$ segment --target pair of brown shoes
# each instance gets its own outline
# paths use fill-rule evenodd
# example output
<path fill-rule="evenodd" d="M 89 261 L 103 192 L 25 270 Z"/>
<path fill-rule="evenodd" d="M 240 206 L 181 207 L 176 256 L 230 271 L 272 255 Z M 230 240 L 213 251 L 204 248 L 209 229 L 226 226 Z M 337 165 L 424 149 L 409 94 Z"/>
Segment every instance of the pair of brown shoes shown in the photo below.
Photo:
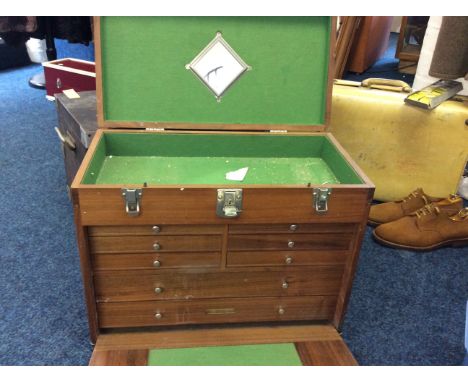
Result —
<path fill-rule="evenodd" d="M 424 193 L 422 189 L 417 189 L 402 200 L 375 205 L 371 207 L 369 218 L 369 225 L 378 226 L 374 231 L 373 236 L 376 241 L 387 246 L 398 248 L 425 251 L 447 246 L 461 246 L 468 245 L 468 208 L 463 208 L 463 200 L 459 196 L 453 195 L 445 199 L 431 197 Z"/>

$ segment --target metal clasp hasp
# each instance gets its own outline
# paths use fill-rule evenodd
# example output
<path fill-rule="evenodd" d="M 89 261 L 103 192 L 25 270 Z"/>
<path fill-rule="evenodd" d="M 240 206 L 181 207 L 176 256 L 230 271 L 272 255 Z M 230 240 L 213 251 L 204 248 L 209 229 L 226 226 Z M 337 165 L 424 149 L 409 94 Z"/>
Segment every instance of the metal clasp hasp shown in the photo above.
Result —
<path fill-rule="evenodd" d="M 142 189 L 122 189 L 121 192 L 125 202 L 126 213 L 130 216 L 135 217 L 139 215 L 140 213 L 140 200 L 142 196 Z"/>
<path fill-rule="evenodd" d="M 216 212 L 219 217 L 227 218 L 231 218 L 238 217 L 242 209 L 242 200 L 243 194 L 242 189 L 217 189 L 217 207 Z"/>
<path fill-rule="evenodd" d="M 328 203 L 329 197 L 331 193 L 331 189 L 329 188 L 314 188 L 313 191 L 313 202 L 316 213 L 321 214 L 325 214 L 328 210 Z"/>

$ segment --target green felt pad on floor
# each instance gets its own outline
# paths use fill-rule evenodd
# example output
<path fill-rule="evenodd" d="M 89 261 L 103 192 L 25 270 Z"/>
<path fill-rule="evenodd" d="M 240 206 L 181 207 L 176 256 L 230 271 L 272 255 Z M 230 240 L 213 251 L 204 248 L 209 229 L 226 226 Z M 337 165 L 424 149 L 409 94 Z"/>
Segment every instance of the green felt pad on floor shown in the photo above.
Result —
<path fill-rule="evenodd" d="M 151 350 L 148 359 L 148 366 L 303 366 L 293 343 L 286 343 L 284 344 L 273 344 L 230 346 L 205 347 L 173 349 L 157 349 Z"/>

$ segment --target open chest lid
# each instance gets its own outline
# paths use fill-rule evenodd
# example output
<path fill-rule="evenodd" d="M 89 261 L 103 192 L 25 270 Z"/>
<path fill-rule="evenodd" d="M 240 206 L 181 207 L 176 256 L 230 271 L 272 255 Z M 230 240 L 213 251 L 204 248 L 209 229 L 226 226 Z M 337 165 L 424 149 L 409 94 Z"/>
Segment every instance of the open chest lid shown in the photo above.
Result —
<path fill-rule="evenodd" d="M 324 131 L 328 125 L 333 74 L 331 63 L 335 34 L 333 18 L 329 17 L 101 17 L 95 19 L 95 28 L 98 122 L 100 128 L 158 128 L 192 130 L 283 130 L 301 132 Z"/>

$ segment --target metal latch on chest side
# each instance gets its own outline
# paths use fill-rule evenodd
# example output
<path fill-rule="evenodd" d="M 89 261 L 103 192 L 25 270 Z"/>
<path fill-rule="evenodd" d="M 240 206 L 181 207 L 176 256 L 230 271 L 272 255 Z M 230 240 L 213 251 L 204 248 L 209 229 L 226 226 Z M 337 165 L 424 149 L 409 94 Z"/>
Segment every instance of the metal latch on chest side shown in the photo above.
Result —
<path fill-rule="evenodd" d="M 217 189 L 217 208 L 216 210 L 217 216 L 225 218 L 233 218 L 238 217 L 242 209 L 242 201 L 243 193 L 242 189 Z"/>
<path fill-rule="evenodd" d="M 313 203 L 315 210 L 315 212 L 319 214 L 323 214 L 327 213 L 328 209 L 328 201 L 331 193 L 331 189 L 329 188 L 314 188 L 313 191 Z"/>
<path fill-rule="evenodd" d="M 125 206 L 126 212 L 129 216 L 134 217 L 138 216 L 140 213 L 140 200 L 142 196 L 142 189 L 122 189 L 121 191 L 123 197 L 125 201 Z"/>

